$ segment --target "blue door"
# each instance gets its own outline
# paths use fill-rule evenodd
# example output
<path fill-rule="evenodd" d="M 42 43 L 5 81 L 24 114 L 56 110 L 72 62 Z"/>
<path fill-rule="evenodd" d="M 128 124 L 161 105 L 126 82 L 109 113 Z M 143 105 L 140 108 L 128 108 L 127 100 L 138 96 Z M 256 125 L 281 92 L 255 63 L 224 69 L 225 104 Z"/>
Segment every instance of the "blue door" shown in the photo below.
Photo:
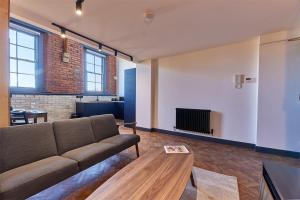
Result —
<path fill-rule="evenodd" d="M 133 69 L 129 69 L 125 70 L 124 82 L 124 122 L 126 123 L 135 122 L 136 120 L 136 70 L 134 67 Z"/>

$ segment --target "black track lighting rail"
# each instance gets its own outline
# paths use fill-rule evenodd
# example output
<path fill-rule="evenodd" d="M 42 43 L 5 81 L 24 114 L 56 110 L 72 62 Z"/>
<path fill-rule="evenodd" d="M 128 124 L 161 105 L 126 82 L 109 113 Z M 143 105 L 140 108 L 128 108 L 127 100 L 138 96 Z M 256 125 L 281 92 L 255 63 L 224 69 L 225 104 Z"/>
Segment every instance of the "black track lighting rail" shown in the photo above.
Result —
<path fill-rule="evenodd" d="M 100 47 L 105 47 L 113 51 L 114 51 L 114 55 L 117 56 L 118 54 L 119 53 L 130 58 L 131 61 L 133 61 L 133 56 L 132 56 L 128 54 L 118 50 L 114 48 L 104 44 L 86 36 L 74 31 L 67 28 L 61 25 L 54 23 L 52 23 L 52 25 L 57 27 L 62 31 L 69 32 L 78 36 L 85 39 L 97 44 Z"/>

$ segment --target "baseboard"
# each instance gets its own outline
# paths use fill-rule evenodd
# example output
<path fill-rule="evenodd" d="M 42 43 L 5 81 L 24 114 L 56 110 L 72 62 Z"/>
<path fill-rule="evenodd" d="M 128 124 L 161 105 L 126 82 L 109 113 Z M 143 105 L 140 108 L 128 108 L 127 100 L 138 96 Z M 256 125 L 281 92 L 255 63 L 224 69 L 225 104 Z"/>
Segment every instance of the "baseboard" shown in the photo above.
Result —
<path fill-rule="evenodd" d="M 212 142 L 221 144 L 225 144 L 235 146 L 246 148 L 250 148 L 253 149 L 255 148 L 255 144 L 241 142 L 228 140 L 219 138 L 212 137 L 208 137 L 200 135 L 191 134 L 179 132 L 166 130 L 160 129 L 153 129 L 153 131 L 166 134 L 174 135 L 184 137 L 201 140 L 204 141 Z"/>
<path fill-rule="evenodd" d="M 137 130 L 148 132 L 152 132 L 154 130 L 152 129 L 141 127 L 136 127 Z"/>
<path fill-rule="evenodd" d="M 264 147 L 256 146 L 255 149 L 255 151 L 263 153 L 273 154 L 282 156 L 296 158 L 300 158 L 300 152 L 297 152 L 285 150 L 276 149 Z"/>
<path fill-rule="evenodd" d="M 222 144 L 230 145 L 240 147 L 252 149 L 256 151 L 257 152 L 265 153 L 282 156 L 294 158 L 300 158 L 300 152 L 289 151 L 270 148 L 257 146 L 254 144 L 242 142 L 234 141 L 218 138 L 212 137 L 208 137 L 200 135 L 191 134 L 180 132 L 167 130 L 154 128 L 150 129 L 149 128 L 137 127 L 138 130 L 140 130 L 148 132 L 157 132 L 165 134 L 173 135 L 183 137 L 194 139 Z"/>

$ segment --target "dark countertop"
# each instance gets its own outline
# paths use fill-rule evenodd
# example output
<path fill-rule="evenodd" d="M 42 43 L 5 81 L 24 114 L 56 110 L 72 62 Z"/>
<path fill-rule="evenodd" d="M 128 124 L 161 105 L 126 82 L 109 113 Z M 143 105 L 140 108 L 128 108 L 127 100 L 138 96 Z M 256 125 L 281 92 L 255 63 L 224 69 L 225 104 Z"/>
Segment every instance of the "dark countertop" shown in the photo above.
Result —
<path fill-rule="evenodd" d="M 78 117 L 87 117 L 97 115 L 108 114 L 112 114 L 114 115 L 116 119 L 124 119 L 124 101 L 92 101 L 88 102 L 76 102 L 76 113 Z"/>
<path fill-rule="evenodd" d="M 277 199 L 286 200 L 291 200 L 300 199 L 300 168 L 295 168 L 297 167 L 290 166 L 276 162 L 270 161 L 264 161 L 263 164 L 263 175 L 275 200 Z"/>
<path fill-rule="evenodd" d="M 124 103 L 124 101 L 91 101 L 87 102 L 81 101 L 83 102 L 79 101 L 75 102 L 77 103 L 81 103 L 85 104 L 94 103 Z"/>

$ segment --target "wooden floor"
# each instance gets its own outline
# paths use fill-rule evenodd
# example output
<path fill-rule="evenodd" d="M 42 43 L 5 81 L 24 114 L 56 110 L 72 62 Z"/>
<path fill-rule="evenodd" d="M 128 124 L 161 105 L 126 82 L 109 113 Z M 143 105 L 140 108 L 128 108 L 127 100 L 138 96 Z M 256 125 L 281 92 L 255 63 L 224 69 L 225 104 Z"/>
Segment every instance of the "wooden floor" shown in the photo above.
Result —
<path fill-rule="evenodd" d="M 153 148 L 158 148 L 168 144 L 186 144 L 190 146 L 194 152 L 194 166 L 228 175 L 236 176 L 238 180 L 240 196 L 240 200 L 253 200 L 258 199 L 260 177 L 261 177 L 262 160 L 267 159 L 281 162 L 300 167 L 300 160 L 267 154 L 257 153 L 250 149 L 236 147 L 197 140 L 163 134 L 138 131 L 138 133 L 141 137 L 141 143 L 139 144 L 141 155 Z M 96 165 L 60 183 L 30 198 L 31 200 L 35 199 L 52 200 L 62 199 L 67 200 L 79 200 L 84 199 L 89 195 L 106 180 L 133 160 L 136 159 L 135 148 L 133 147 Z M 121 133 L 128 133 L 129 129 L 122 129 Z"/>

